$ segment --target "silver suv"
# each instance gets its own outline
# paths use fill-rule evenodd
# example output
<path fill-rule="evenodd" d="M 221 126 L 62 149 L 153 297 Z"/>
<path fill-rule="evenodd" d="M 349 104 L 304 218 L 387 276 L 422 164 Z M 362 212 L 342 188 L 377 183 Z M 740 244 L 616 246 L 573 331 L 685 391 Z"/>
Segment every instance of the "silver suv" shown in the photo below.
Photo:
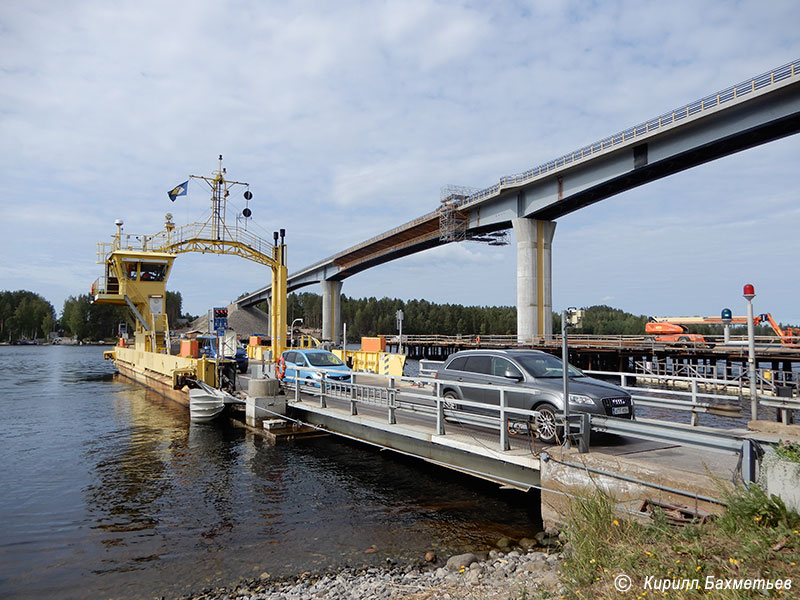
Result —
<path fill-rule="evenodd" d="M 467 350 L 455 353 L 448 358 L 435 376 L 443 382 L 442 395 L 452 401 L 458 399 L 500 406 L 500 392 L 487 389 L 463 386 L 458 384 L 477 384 L 503 386 L 518 388 L 519 392 L 507 393 L 507 406 L 537 411 L 541 414 L 533 423 L 540 439 L 547 443 L 556 442 L 561 432 L 556 425 L 556 416 L 563 412 L 563 372 L 562 361 L 553 355 L 538 350 Z M 630 394 L 620 387 L 585 375 L 578 369 L 569 364 L 569 412 L 583 412 L 632 419 L 635 411 Z M 497 416 L 497 411 L 484 411 Z M 471 407 L 475 412 L 485 412 Z"/>

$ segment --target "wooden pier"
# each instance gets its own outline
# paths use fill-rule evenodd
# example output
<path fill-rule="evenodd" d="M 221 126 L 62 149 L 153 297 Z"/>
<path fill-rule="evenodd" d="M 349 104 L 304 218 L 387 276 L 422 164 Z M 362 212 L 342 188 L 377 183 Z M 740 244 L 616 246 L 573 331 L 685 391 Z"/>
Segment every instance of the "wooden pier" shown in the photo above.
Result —
<path fill-rule="evenodd" d="M 748 350 L 746 340 L 736 338 L 727 344 L 710 337 L 706 343 L 670 343 L 658 342 L 651 336 L 597 336 L 576 335 L 568 337 L 569 362 L 582 369 L 667 375 L 686 375 L 732 379 L 741 378 L 747 371 Z M 410 359 L 442 361 L 454 352 L 470 349 L 492 349 L 531 348 L 561 356 L 561 342 L 560 337 L 520 344 L 514 335 L 496 336 L 467 335 L 455 336 L 429 335 L 403 335 L 402 349 Z M 800 395 L 800 346 L 782 345 L 776 337 L 758 337 L 756 343 L 756 358 L 760 373 L 765 374 L 772 387 L 787 387 L 792 389 L 792 395 Z M 386 336 L 387 351 L 399 352 L 401 347 L 398 336 Z"/>

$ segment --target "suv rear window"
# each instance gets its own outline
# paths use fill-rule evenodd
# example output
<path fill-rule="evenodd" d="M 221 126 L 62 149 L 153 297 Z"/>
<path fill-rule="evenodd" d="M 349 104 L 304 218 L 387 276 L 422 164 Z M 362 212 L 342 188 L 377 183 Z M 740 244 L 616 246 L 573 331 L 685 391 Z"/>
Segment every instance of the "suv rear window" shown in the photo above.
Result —
<path fill-rule="evenodd" d="M 453 360 L 447 367 L 448 370 L 455 370 L 462 371 L 466 370 L 465 368 L 467 357 L 460 357 Z"/>
<path fill-rule="evenodd" d="M 491 358 L 488 356 L 482 356 L 471 356 L 467 357 L 466 366 L 465 371 L 486 374 L 491 374 Z"/>

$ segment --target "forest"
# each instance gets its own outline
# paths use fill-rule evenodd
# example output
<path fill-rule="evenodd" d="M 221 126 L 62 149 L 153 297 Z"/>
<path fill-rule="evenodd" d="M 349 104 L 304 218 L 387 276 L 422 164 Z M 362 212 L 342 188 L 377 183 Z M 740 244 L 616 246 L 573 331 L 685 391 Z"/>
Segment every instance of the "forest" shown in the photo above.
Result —
<path fill-rule="evenodd" d="M 347 334 L 349 339 L 380 334 L 395 334 L 397 330 L 395 314 L 401 308 L 404 314 L 403 333 L 409 335 L 420 334 L 459 335 L 510 335 L 516 333 L 516 307 L 463 306 L 458 304 L 437 304 L 423 300 L 377 299 L 373 297 L 356 299 L 341 295 L 341 321 L 347 324 Z M 604 305 L 585 307 L 583 317 L 579 325 L 570 329 L 572 333 L 591 335 L 645 335 L 645 326 L 649 318 L 644 315 L 636 315 Z M 311 293 L 293 293 L 289 295 L 287 312 L 289 324 L 296 318 L 302 318 L 304 327 L 321 330 L 322 296 Z M 689 328 L 692 332 L 707 335 L 723 335 L 723 327 L 719 325 L 700 325 Z M 553 333 L 559 333 L 561 329 L 560 313 L 553 313 Z M 731 335 L 746 335 L 746 326 L 731 327 Z M 755 335 L 772 335 L 772 329 L 762 326 L 755 329 Z"/>
<path fill-rule="evenodd" d="M 457 304 L 438 304 L 423 300 L 408 300 L 369 297 L 357 299 L 341 295 L 341 321 L 347 324 L 348 338 L 352 340 L 364 336 L 397 333 L 396 314 L 399 309 L 404 313 L 403 334 L 476 335 L 513 335 L 516 331 L 516 308 L 512 306 L 465 306 Z M 45 339 L 52 333 L 81 340 L 100 340 L 116 338 L 119 323 L 127 322 L 130 331 L 134 326 L 128 311 L 119 306 L 92 304 L 90 295 L 69 296 L 65 301 L 59 318 L 51 303 L 37 293 L 22 290 L 0 292 L 0 342 L 13 343 L 22 340 Z M 570 330 L 577 334 L 602 335 L 644 335 L 648 316 L 633 314 L 604 305 L 585 308 L 581 323 Z M 288 295 L 287 326 L 300 317 L 304 328 L 322 329 L 322 296 L 312 293 L 293 293 Z M 174 327 L 182 313 L 182 297 L 180 292 L 167 291 L 166 306 L 169 322 Z M 706 335 L 723 335 L 722 325 L 697 325 L 690 328 L 691 332 Z M 553 313 L 553 332 L 557 334 L 561 327 L 560 314 Z M 770 327 L 756 327 L 756 335 L 773 335 Z M 731 327 L 732 335 L 746 335 L 746 326 Z"/>
<path fill-rule="evenodd" d="M 112 305 L 92 304 L 90 295 L 69 296 L 64 302 L 60 318 L 57 318 L 53 305 L 40 295 L 29 291 L 0 291 L 0 342 L 11 343 L 49 338 L 51 333 L 63 337 L 72 337 L 82 340 L 102 340 L 116 337 L 119 323 L 128 322 L 130 331 L 134 327 L 128 310 Z M 176 323 L 181 314 L 182 300 L 180 292 L 167 291 L 166 303 L 169 322 Z"/>
<path fill-rule="evenodd" d="M 456 304 L 437 304 L 422 300 L 378 299 L 374 297 L 357 299 L 341 295 L 341 321 L 347 324 L 348 338 L 354 339 L 363 336 L 371 336 L 396 332 L 396 312 L 402 308 L 404 315 L 403 334 L 431 334 L 454 335 L 461 333 L 476 334 L 513 334 L 516 330 L 516 309 L 512 307 L 464 306 Z M 289 324 L 296 318 L 303 318 L 303 328 L 322 329 L 322 296 L 311 293 L 291 293 L 288 299 L 287 315 Z"/>

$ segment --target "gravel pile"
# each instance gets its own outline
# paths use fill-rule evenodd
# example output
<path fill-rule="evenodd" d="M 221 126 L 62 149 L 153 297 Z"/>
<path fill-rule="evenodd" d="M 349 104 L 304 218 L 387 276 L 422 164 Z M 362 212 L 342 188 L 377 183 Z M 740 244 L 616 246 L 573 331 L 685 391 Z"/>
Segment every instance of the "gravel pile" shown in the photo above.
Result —
<path fill-rule="evenodd" d="M 239 337 L 246 338 L 255 333 L 265 334 L 269 329 L 269 316 L 265 313 L 255 308 L 241 308 L 233 304 L 228 306 L 229 313 L 228 318 L 228 322 L 229 328 L 236 332 Z M 189 324 L 187 329 L 205 332 L 209 331 L 208 315 L 202 315 Z"/>
<path fill-rule="evenodd" d="M 272 581 L 267 573 L 262 574 L 261 578 L 243 583 L 234 589 L 214 589 L 192 596 L 193 600 L 403 600 L 453 600 L 465 598 L 472 600 L 505 600 L 528 597 L 536 594 L 537 598 L 559 598 L 563 591 L 559 583 L 558 570 L 562 555 L 533 549 L 527 552 L 520 548 L 508 552 L 492 551 L 482 560 L 473 554 L 452 556 L 444 565 L 438 564 L 434 556 L 426 557 L 432 564 L 403 567 L 379 567 L 360 569 L 345 568 L 333 574 L 319 575 L 306 574 L 284 581 Z"/>

